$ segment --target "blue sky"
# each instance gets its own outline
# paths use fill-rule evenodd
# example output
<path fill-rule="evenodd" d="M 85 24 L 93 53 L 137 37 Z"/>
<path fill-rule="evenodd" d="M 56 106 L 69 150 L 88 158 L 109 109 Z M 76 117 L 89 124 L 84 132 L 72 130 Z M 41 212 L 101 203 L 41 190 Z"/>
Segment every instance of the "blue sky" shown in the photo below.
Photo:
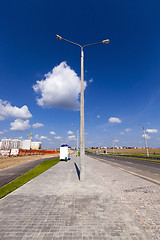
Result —
<path fill-rule="evenodd" d="M 135 124 L 137 123 L 144 124 L 147 131 L 147 138 L 149 147 L 160 147 L 160 68 L 160 4 L 159 0 L 145 1 L 117 0 L 83 1 L 79 2 L 71 0 L 67 1 L 33 0 L 1 1 L 0 14 L 0 120 L 0 138 L 29 138 L 28 134 L 33 132 L 33 140 L 42 142 L 42 148 L 55 148 L 67 142 L 72 146 L 76 146 L 76 127 L 71 124 L 79 126 L 79 109 L 80 73 L 80 49 L 76 46 L 56 39 L 54 35 L 58 34 L 67 39 L 83 45 L 90 43 L 99 42 L 107 38 L 111 39 L 110 43 L 85 48 L 85 79 L 86 83 L 85 94 L 85 135 L 86 147 L 93 146 L 112 146 L 113 139 L 118 146 L 144 146 L 142 127 Z"/>

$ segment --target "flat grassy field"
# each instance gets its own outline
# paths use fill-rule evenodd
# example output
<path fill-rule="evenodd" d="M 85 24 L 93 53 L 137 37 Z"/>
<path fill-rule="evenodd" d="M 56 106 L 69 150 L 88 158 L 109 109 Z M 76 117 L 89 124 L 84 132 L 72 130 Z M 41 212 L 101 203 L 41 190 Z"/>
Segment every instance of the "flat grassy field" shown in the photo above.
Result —
<path fill-rule="evenodd" d="M 132 148 L 134 149 L 114 149 L 114 154 L 130 155 L 141 156 L 141 155 L 143 156 L 147 156 L 146 153 L 146 149 L 142 148 L 144 149 L 136 149 Z M 149 155 L 153 157 L 155 156 L 156 158 L 157 156 L 160 157 L 160 148 L 150 148 L 148 149 L 149 151 Z M 113 149 L 88 149 L 87 150 L 92 152 L 95 151 L 97 152 L 98 150 L 98 153 L 102 153 L 106 150 L 107 150 L 107 153 L 113 153 Z"/>

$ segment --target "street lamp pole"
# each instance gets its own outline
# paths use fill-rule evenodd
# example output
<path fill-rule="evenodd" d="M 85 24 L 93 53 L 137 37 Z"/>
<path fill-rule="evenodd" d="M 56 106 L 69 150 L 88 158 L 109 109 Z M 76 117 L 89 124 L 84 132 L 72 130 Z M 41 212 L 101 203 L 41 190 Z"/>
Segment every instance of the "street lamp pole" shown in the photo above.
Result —
<path fill-rule="evenodd" d="M 78 126 L 77 128 L 77 156 L 78 158 L 78 153 L 79 149 L 78 146 L 78 137 L 79 139 L 78 132 Z"/>
<path fill-rule="evenodd" d="M 112 140 L 113 150 L 113 155 L 114 153 L 114 140 Z"/>
<path fill-rule="evenodd" d="M 81 163 L 80 178 L 83 182 L 85 178 L 85 168 L 84 164 L 85 165 L 84 161 L 85 151 L 85 137 L 84 120 L 84 51 L 82 46 L 81 48 L 81 96 L 80 101 L 81 99 L 80 106 L 80 155 Z"/>
<path fill-rule="evenodd" d="M 144 125 L 143 128 L 143 132 L 145 141 L 145 145 L 147 153 L 148 158 L 149 157 L 149 153 L 147 143 L 146 135 Z"/>
<path fill-rule="evenodd" d="M 72 123 L 72 126 L 75 126 L 77 129 L 77 151 L 76 155 L 78 158 L 78 153 L 79 145 L 78 147 L 79 144 L 79 140 L 78 142 L 79 135 L 78 137 L 79 133 L 78 135 L 79 129 L 80 128 L 76 125 Z"/>
<path fill-rule="evenodd" d="M 80 158 L 81 162 L 80 175 L 80 180 L 83 181 L 85 180 L 85 168 L 84 164 L 85 150 L 85 138 L 84 121 L 84 47 L 92 46 L 95 45 L 105 43 L 103 44 L 107 44 L 111 41 L 108 39 L 104 40 L 100 42 L 96 43 L 89 44 L 82 46 L 81 45 L 68 40 L 61 37 L 62 36 L 56 35 L 56 38 L 60 40 L 63 40 L 70 43 L 80 47 L 81 49 L 81 90 L 80 107 Z"/>
<path fill-rule="evenodd" d="M 147 153 L 148 158 L 149 157 L 149 153 L 147 144 L 147 140 L 145 130 L 144 125 L 142 125 L 138 123 L 136 124 L 142 126 L 143 130 L 143 133 L 145 141 L 145 145 Z"/>

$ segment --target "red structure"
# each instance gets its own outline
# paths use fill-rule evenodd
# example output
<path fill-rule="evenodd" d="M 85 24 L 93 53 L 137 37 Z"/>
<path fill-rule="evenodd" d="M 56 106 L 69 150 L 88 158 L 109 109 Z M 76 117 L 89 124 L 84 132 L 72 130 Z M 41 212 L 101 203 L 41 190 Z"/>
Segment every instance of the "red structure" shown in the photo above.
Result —
<path fill-rule="evenodd" d="M 28 155 L 39 155 L 50 154 L 54 154 L 59 153 L 59 149 L 58 151 L 52 150 L 29 150 L 19 149 L 19 153 L 18 154 L 19 156 Z"/>

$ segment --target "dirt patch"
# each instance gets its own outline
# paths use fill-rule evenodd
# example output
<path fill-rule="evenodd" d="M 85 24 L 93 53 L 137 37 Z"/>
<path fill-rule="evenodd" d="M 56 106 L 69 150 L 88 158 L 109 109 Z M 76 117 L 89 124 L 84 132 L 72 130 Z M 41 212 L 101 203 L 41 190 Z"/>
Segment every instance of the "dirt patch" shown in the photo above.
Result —
<path fill-rule="evenodd" d="M 57 154 L 50 154 L 40 155 L 24 156 L 20 156 L 12 157 L 14 156 L 7 157 L 9 156 L 5 157 L 0 157 L 0 169 L 8 168 L 9 167 L 20 164 L 27 162 L 36 160 L 41 159 L 56 157 L 59 157 L 59 153 Z"/>

